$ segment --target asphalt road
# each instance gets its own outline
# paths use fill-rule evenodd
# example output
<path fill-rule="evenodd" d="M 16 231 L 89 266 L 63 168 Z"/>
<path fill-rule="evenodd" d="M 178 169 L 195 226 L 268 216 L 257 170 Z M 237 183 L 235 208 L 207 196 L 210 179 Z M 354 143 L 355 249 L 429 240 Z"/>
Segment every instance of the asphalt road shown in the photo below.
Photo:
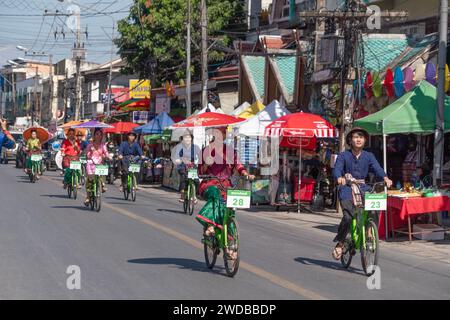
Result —
<path fill-rule="evenodd" d="M 140 191 L 136 202 L 125 201 L 117 186 L 110 186 L 103 199 L 105 203 L 100 213 L 89 211 L 82 204 L 83 193 L 77 200 L 69 199 L 61 186 L 61 178 L 56 172 L 48 172 L 37 184 L 31 184 L 22 171 L 3 164 L 0 168 L 0 299 L 450 299 L 450 270 L 448 264 L 442 264 L 389 250 L 382 250 L 379 263 L 381 270 L 381 289 L 369 290 L 357 255 L 350 270 L 345 270 L 331 258 L 332 238 L 337 224 L 324 225 L 322 230 L 280 223 L 241 212 L 238 216 L 241 234 L 241 267 L 235 279 L 225 276 L 221 255 L 213 272 L 206 268 L 201 242 L 201 225 L 193 217 L 184 214 L 173 193 L 161 189 Z M 69 290 L 66 283 L 70 274 L 66 273 L 68 267 L 74 265 L 80 268 L 81 289 Z"/>

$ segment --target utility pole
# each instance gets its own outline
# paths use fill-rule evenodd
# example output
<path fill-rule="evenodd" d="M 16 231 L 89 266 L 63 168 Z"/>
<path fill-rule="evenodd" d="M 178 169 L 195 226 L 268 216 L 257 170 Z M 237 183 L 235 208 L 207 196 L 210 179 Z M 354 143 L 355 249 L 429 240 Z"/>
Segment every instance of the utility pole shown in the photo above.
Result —
<path fill-rule="evenodd" d="M 38 67 L 36 67 L 36 70 L 34 82 L 34 102 L 35 103 L 31 104 L 31 126 L 34 126 L 35 111 L 37 110 L 37 101 L 38 103 L 37 94 L 37 90 L 38 72 Z"/>
<path fill-rule="evenodd" d="M 340 99 L 339 110 L 342 112 L 340 134 L 340 151 L 345 150 L 345 133 L 352 122 L 352 116 L 351 112 L 347 112 L 351 119 L 345 119 L 346 112 L 348 108 L 345 103 L 345 85 L 348 84 L 348 77 L 350 73 L 351 61 L 358 46 L 358 37 L 362 30 L 367 27 L 366 24 L 368 19 L 373 17 L 374 13 L 361 10 L 359 7 L 350 7 L 349 1 L 345 1 L 345 10 L 339 11 L 328 11 L 324 10 L 318 11 L 306 11 L 298 13 L 298 17 L 305 18 L 309 18 L 324 19 L 331 18 L 339 24 L 342 37 L 344 50 L 340 69 Z M 408 17 L 407 11 L 381 11 L 378 16 L 380 18 L 404 18 Z"/>
<path fill-rule="evenodd" d="M 112 36 L 111 42 L 112 42 L 111 46 L 110 57 L 110 64 L 108 82 L 108 94 L 107 111 L 106 109 L 107 116 L 109 116 L 111 111 L 111 99 L 112 91 L 111 93 L 112 79 L 112 67 L 114 51 L 114 37 L 115 27 L 115 23 L 113 23 Z"/>
<path fill-rule="evenodd" d="M 12 96 L 13 102 L 13 121 L 15 122 L 17 106 L 16 105 L 16 77 L 13 69 L 12 71 L 12 92 L 13 98 Z"/>
<path fill-rule="evenodd" d="M 202 69 L 201 67 L 202 73 L 202 108 L 207 107 L 208 103 L 208 48 L 207 43 L 208 45 L 207 24 L 208 26 L 207 15 L 207 11 L 206 0 L 201 0 L 201 36 L 202 46 L 201 44 L 202 52 Z"/>
<path fill-rule="evenodd" d="M 66 68 L 65 72 L 64 91 L 64 98 L 63 96 L 64 102 L 64 123 L 67 123 L 68 121 L 68 69 Z"/>
<path fill-rule="evenodd" d="M 191 115 L 192 114 L 191 93 L 191 69 L 190 71 L 191 65 L 191 0 L 188 0 L 188 10 L 187 33 L 187 39 L 186 46 L 187 56 L 186 79 L 186 115 L 187 117 Z"/>
<path fill-rule="evenodd" d="M 445 94 L 445 80 L 447 76 L 445 73 L 445 69 L 447 52 L 447 38 L 448 32 L 447 28 L 448 22 L 448 0 L 440 0 L 440 34 L 438 60 L 438 76 L 437 97 L 436 120 L 436 125 L 434 145 L 434 162 L 433 185 L 437 187 L 441 186 L 442 176 L 442 171 L 444 147 L 444 116 Z"/>
<path fill-rule="evenodd" d="M 75 101 L 76 99 L 75 110 L 75 121 L 79 120 L 80 115 L 81 103 L 81 72 L 80 70 L 81 66 L 81 62 L 83 51 L 81 47 L 81 33 L 80 18 L 80 14 L 81 13 L 77 12 L 77 21 L 76 40 L 75 47 L 73 51 L 73 56 L 76 61 L 76 96 Z"/>

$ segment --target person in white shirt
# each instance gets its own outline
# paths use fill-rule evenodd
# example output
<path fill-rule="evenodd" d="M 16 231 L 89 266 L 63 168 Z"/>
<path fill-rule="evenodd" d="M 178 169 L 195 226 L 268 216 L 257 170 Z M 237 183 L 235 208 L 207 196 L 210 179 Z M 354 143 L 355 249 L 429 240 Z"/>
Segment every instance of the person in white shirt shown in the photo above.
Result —
<path fill-rule="evenodd" d="M 180 176 L 180 184 L 179 189 L 180 193 L 180 197 L 179 201 L 184 203 L 184 195 L 186 187 L 187 181 L 187 173 L 188 169 L 194 168 L 198 165 L 199 159 L 201 155 L 201 149 L 197 145 L 193 144 L 193 136 L 191 132 L 187 131 L 182 137 L 181 141 L 178 145 L 173 148 L 171 158 L 173 162 L 176 166 L 178 172 Z M 197 199 L 194 199 L 194 202 L 197 202 Z M 196 181 L 196 185 L 198 185 L 198 181 Z"/>

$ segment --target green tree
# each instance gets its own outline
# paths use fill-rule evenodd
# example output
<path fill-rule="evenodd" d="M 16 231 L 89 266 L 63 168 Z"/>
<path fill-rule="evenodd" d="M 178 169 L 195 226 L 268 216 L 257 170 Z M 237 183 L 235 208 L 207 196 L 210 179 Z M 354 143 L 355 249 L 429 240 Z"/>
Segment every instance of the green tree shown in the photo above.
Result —
<path fill-rule="evenodd" d="M 118 22 L 119 37 L 116 41 L 121 57 L 126 60 L 127 66 L 123 69 L 127 73 L 136 73 L 143 79 L 151 78 L 153 68 L 155 68 L 157 86 L 169 79 L 175 82 L 185 78 L 186 64 L 186 42 L 187 0 L 134 0 L 128 17 Z M 211 39 L 217 39 L 217 43 L 221 46 L 229 46 L 233 40 L 230 35 L 236 35 L 245 30 L 244 20 L 245 16 L 242 5 L 243 0 L 208 0 L 208 35 Z M 200 72 L 201 40 L 200 15 L 200 0 L 191 0 L 192 11 L 191 20 L 191 29 L 192 41 L 191 50 L 193 79 L 199 79 Z M 226 54 L 224 51 L 217 51 L 211 50 L 208 57 L 210 62 L 223 60 Z M 232 28 L 233 32 L 229 33 Z"/>

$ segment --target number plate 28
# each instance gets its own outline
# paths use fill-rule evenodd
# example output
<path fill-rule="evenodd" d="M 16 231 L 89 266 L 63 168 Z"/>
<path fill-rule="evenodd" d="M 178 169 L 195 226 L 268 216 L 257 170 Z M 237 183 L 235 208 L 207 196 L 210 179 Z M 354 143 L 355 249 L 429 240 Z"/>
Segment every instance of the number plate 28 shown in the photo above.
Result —
<path fill-rule="evenodd" d="M 385 194 L 366 194 L 365 197 L 365 210 L 368 211 L 386 211 L 387 207 L 387 195 Z"/>
<path fill-rule="evenodd" d="M 250 208 L 250 204 L 251 192 L 246 190 L 228 190 L 227 193 L 227 204 L 226 204 L 228 208 L 238 208 L 245 209 Z"/>

